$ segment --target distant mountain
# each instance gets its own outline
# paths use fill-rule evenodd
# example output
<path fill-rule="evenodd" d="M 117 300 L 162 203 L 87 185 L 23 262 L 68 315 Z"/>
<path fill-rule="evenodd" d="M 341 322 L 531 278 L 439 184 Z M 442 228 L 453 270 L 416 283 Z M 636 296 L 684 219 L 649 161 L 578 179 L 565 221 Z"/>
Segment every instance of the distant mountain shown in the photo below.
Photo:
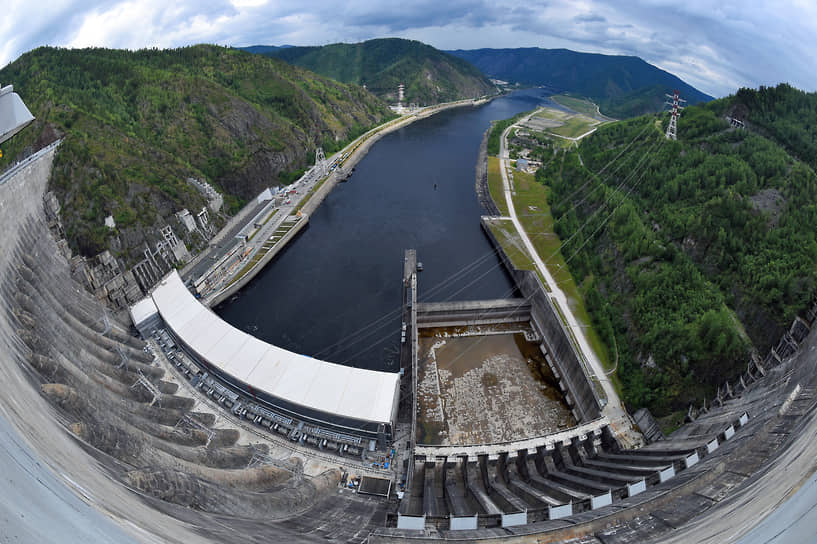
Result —
<path fill-rule="evenodd" d="M 372 93 L 388 101 L 396 102 L 398 84 L 405 84 L 405 103 L 431 104 L 494 93 L 495 88 L 479 70 L 469 63 L 420 42 L 394 38 L 371 40 L 354 44 L 341 43 L 323 46 L 259 49 L 265 46 L 255 46 L 244 50 L 278 58 L 341 82 L 363 85 Z"/>
<path fill-rule="evenodd" d="M 107 248 L 128 265 L 142 258 L 141 245 L 156 235 L 158 227 L 175 222 L 174 213 L 182 209 L 199 210 L 206 202 L 186 179 L 205 179 L 223 193 L 229 212 L 270 185 L 290 183 L 300 170 L 312 164 L 316 147 L 322 146 L 327 154 L 374 125 L 392 116 L 385 103 L 358 87 L 339 83 L 271 58 L 217 46 L 202 45 L 171 50 L 58 49 L 45 47 L 31 51 L 0 70 L 0 82 L 12 83 L 38 120 L 3 147 L 0 170 L 24 152 L 63 137 L 49 185 L 61 203 L 67 238 L 75 250 L 89 257 Z M 107 214 L 114 217 L 117 229 L 108 229 L 103 222 Z"/>
<path fill-rule="evenodd" d="M 468 61 L 490 77 L 520 84 L 549 86 L 558 92 L 565 92 L 589 97 L 598 103 L 605 114 L 620 118 L 629 117 L 661 110 L 665 99 L 665 94 L 677 89 L 689 104 L 710 101 L 712 97 L 694 88 L 677 77 L 634 56 L 615 56 L 576 52 L 564 49 L 519 48 L 515 49 L 484 49 L 448 51 L 453 55 Z"/>
<path fill-rule="evenodd" d="M 295 46 L 289 45 L 276 46 L 272 45 L 254 45 L 250 46 L 238 48 L 250 53 L 259 54 L 264 54 L 282 49 L 287 49 Z"/>

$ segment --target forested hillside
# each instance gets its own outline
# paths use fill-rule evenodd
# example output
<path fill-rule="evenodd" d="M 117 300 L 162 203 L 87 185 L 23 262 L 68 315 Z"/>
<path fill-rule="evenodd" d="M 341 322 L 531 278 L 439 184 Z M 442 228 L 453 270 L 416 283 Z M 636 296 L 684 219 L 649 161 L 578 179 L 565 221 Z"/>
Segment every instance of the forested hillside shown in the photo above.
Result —
<path fill-rule="evenodd" d="M 390 102 L 397 102 L 397 88 L 400 83 L 405 84 L 405 102 L 425 105 L 481 96 L 495 92 L 495 88 L 479 70 L 467 62 L 417 41 L 390 38 L 371 40 L 354 44 L 337 43 L 325 46 L 272 48 L 264 51 L 263 46 L 255 46 L 244 49 L 281 59 L 341 82 L 363 85 L 374 94 Z"/>
<path fill-rule="evenodd" d="M 787 84 L 781 84 L 775 87 L 762 87 L 758 90 L 740 89 L 735 95 L 713 104 L 713 111 L 740 119 L 748 124 L 751 130 L 762 133 L 787 148 L 792 155 L 808 163 L 813 169 L 817 169 L 817 103 L 817 93 L 806 93 Z"/>
<path fill-rule="evenodd" d="M 809 121 L 817 110 L 817 96 L 782 86 L 776 89 L 740 90 L 737 95 L 702 106 L 686 108 L 678 123 L 678 142 L 663 138 L 668 115 L 646 116 L 603 126 L 576 150 L 555 153 L 537 174 L 537 179 L 549 186 L 555 226 L 574 277 L 581 282 L 585 301 L 599 331 L 619 357 L 618 371 L 629 407 L 647 406 L 660 417 L 712 398 L 716 387 L 745 369 L 751 349 L 764 355 L 792 320 L 812 300 L 817 290 L 817 179 L 808 150 L 817 136 L 817 124 Z M 731 128 L 724 114 L 745 116 L 748 129 Z"/>
<path fill-rule="evenodd" d="M 235 210 L 243 199 L 253 197 L 265 187 L 288 182 L 314 161 L 315 148 L 321 145 L 328 154 L 367 129 L 391 116 L 385 104 L 360 88 L 331 81 L 278 60 L 220 47 L 203 45 L 172 50 L 143 50 L 135 52 L 101 49 L 72 50 L 40 48 L 26 54 L 0 71 L 0 81 L 13 84 L 38 121 L 3 147 L 2 168 L 23 151 L 64 136 L 50 184 L 60 199 L 67 237 L 74 249 L 90 256 L 108 247 L 127 262 L 140 257 L 142 243 L 173 213 L 185 207 L 197 210 L 206 202 L 186 179 L 190 177 L 206 180 L 224 193 L 228 208 Z M 109 213 L 115 218 L 117 230 L 108 230 L 102 222 Z"/>
<path fill-rule="evenodd" d="M 528 85 L 544 85 L 557 92 L 566 92 L 590 98 L 598 103 L 603 113 L 616 118 L 624 118 L 662 110 L 666 99 L 665 94 L 677 89 L 690 104 L 711 100 L 711 96 L 701 92 L 677 77 L 634 56 L 615 56 L 577 52 L 564 49 L 517 48 L 513 49 L 484 49 L 451 51 L 450 53 L 470 62 L 490 77 Z"/>

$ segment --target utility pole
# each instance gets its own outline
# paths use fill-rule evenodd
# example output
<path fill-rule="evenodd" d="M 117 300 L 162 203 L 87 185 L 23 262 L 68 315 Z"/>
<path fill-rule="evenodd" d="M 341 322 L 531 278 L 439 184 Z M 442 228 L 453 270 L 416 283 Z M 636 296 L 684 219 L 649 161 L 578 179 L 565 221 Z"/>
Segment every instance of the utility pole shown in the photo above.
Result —
<path fill-rule="evenodd" d="M 680 114 L 680 111 L 685 108 L 680 104 L 687 101 L 680 98 L 678 90 L 675 90 L 673 95 L 666 94 L 668 99 L 666 103 L 667 105 L 671 106 L 671 115 L 669 124 L 665 135 L 666 139 L 677 140 L 677 118 Z"/>

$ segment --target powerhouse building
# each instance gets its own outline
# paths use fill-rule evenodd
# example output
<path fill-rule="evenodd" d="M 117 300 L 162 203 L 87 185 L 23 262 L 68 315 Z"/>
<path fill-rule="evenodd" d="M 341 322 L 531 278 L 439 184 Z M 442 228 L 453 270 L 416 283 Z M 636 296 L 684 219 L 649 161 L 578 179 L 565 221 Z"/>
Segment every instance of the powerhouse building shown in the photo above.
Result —
<path fill-rule="evenodd" d="M 230 325 L 205 306 L 187 289 L 178 273 L 174 270 L 155 288 L 149 297 L 133 307 L 131 313 L 134 323 L 143 335 L 153 327 L 162 325 L 189 357 L 228 386 L 279 414 L 316 426 L 323 430 L 377 441 L 377 447 L 383 448 L 390 443 L 399 399 L 399 374 L 349 367 L 294 353 L 262 341 Z"/>

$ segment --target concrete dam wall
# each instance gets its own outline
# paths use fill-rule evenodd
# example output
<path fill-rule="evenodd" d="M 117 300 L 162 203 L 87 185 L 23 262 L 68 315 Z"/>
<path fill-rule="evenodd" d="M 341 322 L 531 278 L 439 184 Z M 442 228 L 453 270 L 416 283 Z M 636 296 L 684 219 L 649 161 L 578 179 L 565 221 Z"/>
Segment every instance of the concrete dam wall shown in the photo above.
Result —
<path fill-rule="evenodd" d="M 309 541 L 310 528 L 319 525 L 347 538 L 364 539 L 383 504 L 353 497 L 339 501 L 335 489 L 341 474 L 336 469 L 305 477 L 301 457 L 273 458 L 263 437 L 251 437 L 195 396 L 191 388 L 155 359 L 152 350 L 71 277 L 71 269 L 48 228 L 42 200 L 56 150 L 51 148 L 0 181 L 0 274 L 2 290 L 0 317 L 0 438 L 3 442 L 0 471 L 13 478 L 0 498 L 0 534 L 23 541 L 52 542 L 223 542 L 228 531 L 230 540 L 252 541 L 262 535 L 275 535 L 290 542 Z M 31 467 L 20 471 L 23 461 Z"/>

